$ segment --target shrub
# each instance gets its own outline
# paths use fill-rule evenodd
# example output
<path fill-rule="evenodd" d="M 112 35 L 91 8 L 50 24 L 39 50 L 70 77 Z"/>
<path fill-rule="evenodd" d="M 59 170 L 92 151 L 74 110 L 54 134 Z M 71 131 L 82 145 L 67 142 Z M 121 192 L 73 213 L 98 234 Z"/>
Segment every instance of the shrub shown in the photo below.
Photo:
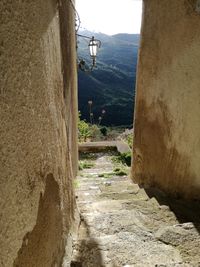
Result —
<path fill-rule="evenodd" d="M 79 142 L 86 142 L 89 137 L 91 137 L 91 132 L 89 124 L 85 122 L 86 121 L 80 119 L 81 114 L 79 111 L 78 126 L 78 136 Z"/>
<path fill-rule="evenodd" d="M 99 127 L 95 124 L 91 125 L 90 124 L 91 137 L 92 141 L 97 141 L 101 140 L 102 135 Z"/>
<path fill-rule="evenodd" d="M 117 156 L 113 156 L 112 159 L 113 162 L 116 163 L 120 163 L 128 165 L 126 166 L 131 166 L 131 151 L 129 152 L 122 153 Z"/>
<path fill-rule="evenodd" d="M 101 127 L 100 130 L 103 136 L 107 136 L 107 131 L 108 131 L 107 127 L 103 126 L 105 127 Z"/>
<path fill-rule="evenodd" d="M 126 165 L 131 166 L 131 152 L 127 152 L 120 154 L 120 156 L 119 156 L 123 164 L 124 162 Z"/>

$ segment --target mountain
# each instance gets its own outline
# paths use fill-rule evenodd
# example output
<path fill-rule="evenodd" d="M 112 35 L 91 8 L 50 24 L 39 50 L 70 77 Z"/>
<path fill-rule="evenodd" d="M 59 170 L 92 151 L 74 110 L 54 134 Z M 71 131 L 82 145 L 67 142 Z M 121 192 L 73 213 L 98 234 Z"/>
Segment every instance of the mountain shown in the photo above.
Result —
<path fill-rule="evenodd" d="M 93 36 L 97 39 L 101 40 L 102 45 L 97 54 L 97 68 L 95 68 L 93 72 L 87 73 L 79 70 L 78 75 L 78 91 L 79 109 L 81 112 L 83 119 L 89 120 L 89 110 L 88 101 L 93 100 L 93 108 L 94 120 L 97 122 L 103 108 L 106 112 L 102 120 L 102 124 L 111 126 L 128 125 L 132 125 L 133 118 L 136 72 L 137 58 L 139 42 L 139 34 L 124 34 L 122 33 L 111 36 L 100 33 L 95 33 L 87 31 L 84 31 L 79 33 L 90 37 Z M 88 40 L 82 37 L 78 37 L 78 58 L 86 61 L 90 66 L 91 60 L 89 55 Z"/>

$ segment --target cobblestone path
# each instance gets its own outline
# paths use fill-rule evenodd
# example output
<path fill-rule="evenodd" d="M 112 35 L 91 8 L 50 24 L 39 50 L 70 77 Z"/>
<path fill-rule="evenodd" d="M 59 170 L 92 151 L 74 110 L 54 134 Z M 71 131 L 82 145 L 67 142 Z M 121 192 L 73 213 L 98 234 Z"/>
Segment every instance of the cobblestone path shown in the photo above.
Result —
<path fill-rule="evenodd" d="M 120 267 L 124 266 L 129 267 L 175 266 L 196 267 L 200 266 L 200 212 L 199 203 L 194 202 L 192 203 L 168 198 L 165 194 L 154 189 L 148 190 L 141 189 L 138 185 L 133 183 L 127 176 L 122 176 L 116 175 L 113 171 L 116 167 L 111 160 L 111 155 L 97 154 L 94 158 L 90 159 L 91 168 L 81 170 L 76 181 L 76 191 L 78 207 L 81 215 L 81 221 L 79 231 L 78 239 L 74 245 L 74 249 L 72 267 Z"/>

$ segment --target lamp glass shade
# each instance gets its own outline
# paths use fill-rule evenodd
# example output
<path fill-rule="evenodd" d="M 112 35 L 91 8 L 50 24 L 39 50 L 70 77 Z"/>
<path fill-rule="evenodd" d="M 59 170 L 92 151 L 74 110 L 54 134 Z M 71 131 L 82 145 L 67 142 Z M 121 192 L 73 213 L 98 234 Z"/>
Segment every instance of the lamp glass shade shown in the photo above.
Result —
<path fill-rule="evenodd" d="M 97 41 L 93 39 L 89 42 L 89 44 L 90 56 L 92 57 L 96 57 L 98 48 L 99 43 L 98 45 L 98 41 Z"/>

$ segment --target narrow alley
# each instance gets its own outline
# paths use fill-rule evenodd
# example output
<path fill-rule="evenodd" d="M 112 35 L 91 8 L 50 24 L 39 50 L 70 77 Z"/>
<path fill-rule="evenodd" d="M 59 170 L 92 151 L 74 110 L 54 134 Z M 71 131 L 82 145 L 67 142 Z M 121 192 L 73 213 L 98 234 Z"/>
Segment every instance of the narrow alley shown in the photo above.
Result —
<path fill-rule="evenodd" d="M 139 267 L 166 266 L 182 266 L 195 267 L 200 266 L 199 258 L 200 246 L 200 235 L 199 237 L 200 224 L 199 207 L 197 202 L 190 203 L 186 203 L 182 200 L 169 198 L 163 193 L 154 189 L 145 190 L 141 189 L 126 176 L 115 175 L 115 170 L 121 168 L 113 160 L 113 155 L 100 153 L 85 153 L 82 160 L 87 167 L 81 170 L 75 184 L 77 202 L 81 217 L 78 240 L 74 245 L 73 260 L 71 264 L 72 267 L 110 267 L 135 266 Z"/>
<path fill-rule="evenodd" d="M 31 1 L 19 0 L 1 0 L 0 7 L 0 168 L 0 267 L 200 267 L 200 4 L 200 0 L 131 0 L 127 1 L 79 0 L 35 0 Z M 127 16 L 125 9 L 129 11 L 132 21 L 127 26 L 136 26 L 136 12 L 141 18 L 141 32 L 121 31 L 121 26 Z M 94 29 L 95 21 L 99 16 L 100 24 L 104 23 L 106 11 L 109 19 L 105 28 L 106 32 L 113 23 L 118 31 L 110 35 Z M 85 17 L 90 20 L 88 28 L 84 26 L 84 18 L 79 14 L 78 1 L 89 14 Z M 128 6 L 128 2 L 140 5 L 139 11 Z M 127 147 L 120 146 L 118 142 L 125 142 Z M 94 153 L 93 146 L 98 146 L 99 150 Z M 120 2 L 119 15 L 115 15 Z"/>

